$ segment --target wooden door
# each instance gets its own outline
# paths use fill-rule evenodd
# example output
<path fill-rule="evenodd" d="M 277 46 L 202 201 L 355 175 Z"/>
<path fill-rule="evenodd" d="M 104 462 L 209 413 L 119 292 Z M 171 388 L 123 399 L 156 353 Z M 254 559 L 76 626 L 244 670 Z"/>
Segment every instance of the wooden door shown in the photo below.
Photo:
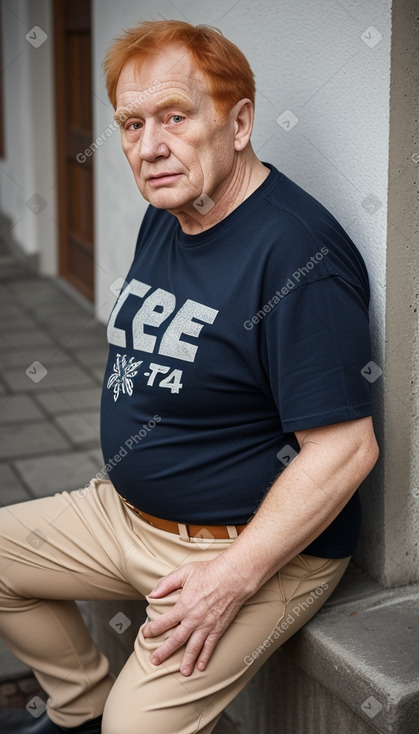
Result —
<path fill-rule="evenodd" d="M 92 156 L 86 155 L 92 143 L 92 85 L 91 50 L 91 0 L 54 0 L 56 127 L 58 186 L 59 274 L 90 300 L 94 300 L 93 164 Z"/>

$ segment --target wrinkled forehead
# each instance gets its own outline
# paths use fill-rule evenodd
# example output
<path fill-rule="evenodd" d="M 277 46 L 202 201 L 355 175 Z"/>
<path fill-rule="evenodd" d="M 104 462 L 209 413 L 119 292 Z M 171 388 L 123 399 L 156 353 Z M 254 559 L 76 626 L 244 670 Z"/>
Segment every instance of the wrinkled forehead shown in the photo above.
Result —
<path fill-rule="evenodd" d="M 155 92 L 156 90 L 163 91 L 176 88 L 193 96 L 209 94 L 207 82 L 202 72 L 194 62 L 186 47 L 180 46 L 171 46 L 145 59 L 133 58 L 126 62 L 121 71 L 117 85 L 116 94 L 118 107 L 130 93 L 136 91 L 146 93 Z"/>

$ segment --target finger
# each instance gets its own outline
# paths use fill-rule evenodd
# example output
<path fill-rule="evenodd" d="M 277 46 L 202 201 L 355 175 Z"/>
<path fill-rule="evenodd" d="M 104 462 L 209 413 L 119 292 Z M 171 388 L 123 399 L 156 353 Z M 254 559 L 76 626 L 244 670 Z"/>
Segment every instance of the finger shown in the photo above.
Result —
<path fill-rule="evenodd" d="M 181 674 L 187 677 L 191 675 L 194 669 L 196 663 L 205 645 L 206 637 L 207 633 L 201 630 L 200 631 L 196 630 L 190 637 L 185 650 L 180 669 Z"/>
<path fill-rule="evenodd" d="M 199 655 L 199 657 L 196 668 L 201 671 L 205 670 L 210 659 L 215 649 L 217 643 L 220 636 L 218 635 L 209 635 L 206 639 Z"/>
<path fill-rule="evenodd" d="M 168 638 L 152 653 L 150 660 L 153 665 L 158 665 L 162 663 L 185 644 L 191 635 L 191 628 L 188 629 L 186 625 L 178 625 L 172 632 Z"/>
<path fill-rule="evenodd" d="M 179 569 L 160 579 L 148 596 L 155 598 L 160 598 L 174 591 L 182 588 L 184 579 L 184 574 L 182 569 Z"/>
<path fill-rule="evenodd" d="M 156 637 L 176 627 L 181 623 L 182 619 L 181 615 L 178 610 L 176 604 L 172 609 L 161 615 L 158 619 L 148 622 L 143 628 L 143 636 L 147 638 L 150 637 Z"/>

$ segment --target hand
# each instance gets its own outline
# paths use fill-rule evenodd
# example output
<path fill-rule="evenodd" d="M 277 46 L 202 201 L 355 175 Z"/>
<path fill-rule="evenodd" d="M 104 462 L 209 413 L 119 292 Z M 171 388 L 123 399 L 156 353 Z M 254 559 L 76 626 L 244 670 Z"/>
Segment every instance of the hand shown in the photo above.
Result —
<path fill-rule="evenodd" d="M 182 646 L 186 645 L 180 671 L 185 677 L 192 674 L 195 664 L 200 671 L 205 669 L 219 639 L 235 617 L 246 599 L 252 594 L 245 592 L 243 579 L 227 564 L 218 557 L 212 561 L 189 563 L 160 580 L 149 595 L 150 599 L 161 598 L 173 592 L 181 590 L 175 605 L 158 619 L 147 624 L 143 629 L 144 637 L 153 637 L 165 633 L 169 633 L 166 639 L 151 656 L 151 662 L 156 665 L 161 663 Z"/>

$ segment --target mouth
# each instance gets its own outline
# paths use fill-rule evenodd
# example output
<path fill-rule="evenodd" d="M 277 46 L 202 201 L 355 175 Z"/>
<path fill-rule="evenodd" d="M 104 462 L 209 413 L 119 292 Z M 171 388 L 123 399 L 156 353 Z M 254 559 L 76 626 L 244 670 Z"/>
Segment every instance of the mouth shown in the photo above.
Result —
<path fill-rule="evenodd" d="M 168 185 L 177 181 L 182 174 L 170 172 L 161 173 L 149 176 L 147 179 L 147 182 L 150 186 L 155 187 L 161 186 Z"/>

